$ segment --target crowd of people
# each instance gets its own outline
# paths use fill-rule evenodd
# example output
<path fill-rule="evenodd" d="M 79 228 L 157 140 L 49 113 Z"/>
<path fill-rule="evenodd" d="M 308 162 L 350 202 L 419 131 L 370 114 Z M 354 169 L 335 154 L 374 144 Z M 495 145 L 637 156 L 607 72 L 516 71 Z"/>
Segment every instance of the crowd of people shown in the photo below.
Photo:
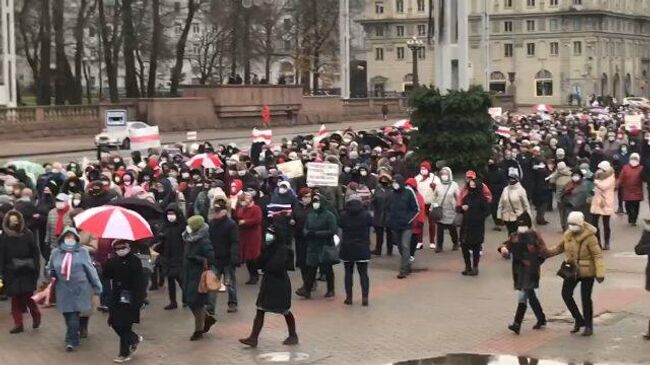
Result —
<path fill-rule="evenodd" d="M 294 294 L 307 300 L 317 295 L 317 281 L 325 281 L 324 298 L 335 297 L 336 282 L 333 267 L 343 261 L 345 305 L 352 305 L 355 267 L 360 279 L 362 307 L 370 303 L 369 263 L 373 256 L 401 254 L 396 267 L 398 280 L 410 277 L 418 250 L 428 248 L 442 253 L 447 235 L 453 251 L 461 250 L 465 276 L 478 277 L 487 221 L 491 215 L 495 230 L 507 229 L 498 251 L 512 262 L 514 285 L 520 297 L 511 331 L 519 334 L 528 303 L 537 317 L 536 330 L 546 326 L 546 318 L 536 292 L 544 259 L 564 253 L 565 259 L 558 273 L 565 279 L 561 294 L 576 322 L 572 332 L 593 335 L 593 305 L 591 299 L 594 283 L 605 279 L 604 253 L 613 244 L 610 219 L 613 214 L 627 214 L 630 226 L 637 224 L 644 183 L 650 179 L 650 133 L 625 129 L 622 113 L 584 113 L 513 115 L 502 121 L 509 131 L 500 138 L 485 171 L 465 171 L 460 183 L 444 161 L 419 160 L 409 142 L 412 131 L 393 127 L 371 132 L 341 131 L 323 137 L 299 136 L 276 145 L 258 142 L 243 151 L 235 145 L 198 144 L 151 151 L 146 157 L 135 151 L 129 159 L 114 153 L 96 162 L 44 163 L 44 172 L 36 174 L 14 163 L 0 169 L 0 213 L 3 223 L 0 238 L 0 275 L 4 295 L 11 298 L 12 334 L 24 332 L 23 313 L 30 312 L 34 329 L 41 325 L 40 309 L 32 299 L 40 281 L 53 282 L 52 303 L 65 318 L 65 349 L 73 352 L 88 335 L 89 318 L 94 309 L 93 295 L 99 296 L 97 310 L 108 314 L 108 322 L 120 339 L 118 363 L 129 361 L 144 338 L 132 331 L 148 301 L 148 291 L 167 286 L 169 298 L 165 311 L 188 306 L 195 319 L 190 341 L 200 340 L 216 322 L 218 292 L 227 293 L 227 313 L 238 311 L 238 268 L 244 264 L 248 278 L 244 285 L 260 285 L 251 335 L 239 342 L 256 348 L 266 313 L 283 314 L 289 331 L 284 345 L 298 344 L 296 320 L 291 311 L 293 292 L 288 271 L 299 270 L 301 282 Z M 151 238 L 135 242 L 96 237 L 76 228 L 75 217 L 85 210 L 111 204 L 126 206 L 142 214 L 155 233 Z M 546 225 L 545 212 L 558 209 L 564 238 L 557 245 L 547 247 L 540 233 L 533 227 Z M 339 166 L 338 186 L 310 184 L 309 163 L 327 163 Z M 187 165 L 190 158 L 199 154 L 214 154 L 221 163 L 211 168 Z M 643 216 L 644 234 L 636 252 L 650 255 L 650 216 Z M 220 278 L 221 288 L 217 291 L 200 288 L 206 268 Z M 288 177 L 282 166 L 300 160 L 303 172 Z M 581 285 L 582 311 L 576 305 L 572 292 Z M 179 302 L 177 287 L 183 293 Z"/>

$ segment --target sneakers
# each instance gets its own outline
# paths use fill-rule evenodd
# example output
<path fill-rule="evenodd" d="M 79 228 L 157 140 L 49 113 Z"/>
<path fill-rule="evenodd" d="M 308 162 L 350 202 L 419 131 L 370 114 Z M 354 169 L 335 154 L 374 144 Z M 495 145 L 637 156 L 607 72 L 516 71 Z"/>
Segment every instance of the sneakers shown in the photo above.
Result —
<path fill-rule="evenodd" d="M 429 246 L 430 249 L 436 249 L 436 244 L 432 243 L 430 243 Z"/>
<path fill-rule="evenodd" d="M 144 340 L 144 339 L 142 336 L 138 335 L 138 342 L 130 346 L 130 350 L 129 348 L 130 353 L 129 357 L 130 357 L 136 354 L 138 347 Z"/>
<path fill-rule="evenodd" d="M 68 344 L 67 346 L 66 344 L 65 351 L 68 352 L 73 352 L 75 348 L 72 345 Z"/>
<path fill-rule="evenodd" d="M 117 358 L 113 359 L 113 362 L 116 363 L 124 363 L 128 362 L 132 360 L 132 357 L 130 356 L 118 356 Z"/>
<path fill-rule="evenodd" d="M 22 326 L 18 326 L 9 331 L 10 334 L 18 334 L 24 332 L 24 327 Z"/>
<path fill-rule="evenodd" d="M 290 336 L 283 341 L 283 345 L 290 346 L 298 345 L 299 341 L 298 336 L 296 335 L 292 336 Z"/>
<path fill-rule="evenodd" d="M 168 311 L 169 310 L 174 310 L 178 308 L 178 307 L 176 303 L 170 303 L 170 304 L 164 307 L 164 310 Z"/>
<path fill-rule="evenodd" d="M 227 287 L 226 286 L 223 282 L 223 280 L 220 287 L 218 290 L 218 292 L 225 292 L 227 291 Z"/>
<path fill-rule="evenodd" d="M 410 263 L 411 261 L 411 263 L 415 261 L 415 260 L 414 256 L 410 256 L 409 261 Z"/>
<path fill-rule="evenodd" d="M 418 242 L 416 246 L 417 251 L 418 250 L 422 250 L 424 246 L 425 245 L 421 242 Z"/>

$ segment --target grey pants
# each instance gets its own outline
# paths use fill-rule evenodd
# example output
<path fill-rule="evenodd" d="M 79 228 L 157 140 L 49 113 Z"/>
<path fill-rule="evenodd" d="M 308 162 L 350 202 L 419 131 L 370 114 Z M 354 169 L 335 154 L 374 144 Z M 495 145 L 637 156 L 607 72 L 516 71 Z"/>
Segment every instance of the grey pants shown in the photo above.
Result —
<path fill-rule="evenodd" d="M 412 232 L 411 228 L 404 230 L 393 230 L 392 236 L 394 241 L 398 246 L 401 255 L 400 266 L 400 272 L 405 274 L 410 272 L 411 267 L 410 260 L 410 244 Z"/>
<path fill-rule="evenodd" d="M 228 298 L 228 305 L 238 305 L 237 294 L 236 268 L 231 265 L 216 267 L 216 274 L 222 281 L 227 288 Z M 207 311 L 212 314 L 214 313 L 216 309 L 217 298 L 218 292 L 212 292 L 208 294 L 208 298 Z"/>

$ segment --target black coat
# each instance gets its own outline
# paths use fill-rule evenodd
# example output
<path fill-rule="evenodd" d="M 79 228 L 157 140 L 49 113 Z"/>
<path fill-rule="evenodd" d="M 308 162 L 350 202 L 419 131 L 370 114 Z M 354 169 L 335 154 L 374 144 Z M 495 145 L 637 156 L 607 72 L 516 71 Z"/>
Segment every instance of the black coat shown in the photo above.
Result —
<path fill-rule="evenodd" d="M 240 253 L 239 230 L 237 223 L 227 216 L 219 220 L 213 219 L 209 225 L 209 239 L 213 247 L 217 267 L 222 267 L 231 265 L 235 266 L 240 264 Z"/>
<path fill-rule="evenodd" d="M 291 284 L 289 276 L 287 272 L 292 263 L 290 262 L 291 258 L 288 247 L 279 240 L 275 240 L 271 245 L 264 247 L 263 251 L 257 262 L 258 266 L 264 272 L 256 304 L 258 308 L 268 312 L 278 313 L 283 314 L 289 311 L 291 307 Z"/>
<path fill-rule="evenodd" d="M 544 242 L 537 232 L 533 231 L 529 231 L 525 233 L 514 233 L 504 245 L 510 252 L 512 256 L 512 269 L 513 281 L 515 290 L 522 290 L 537 289 L 539 285 L 541 266 L 545 259 L 544 253 L 546 252 L 546 247 Z"/>
<path fill-rule="evenodd" d="M 469 191 L 467 195 L 463 198 L 462 205 L 468 205 L 468 210 L 463 213 L 463 220 L 460 233 L 461 243 L 467 247 L 475 247 L 484 243 L 485 235 L 485 221 L 490 213 L 490 207 L 480 189 L 476 188 Z"/>
<path fill-rule="evenodd" d="M 292 211 L 292 217 L 295 221 L 294 230 L 295 251 L 296 267 L 304 267 L 306 259 L 306 239 L 303 232 L 305 224 L 310 208 L 310 206 L 306 206 L 299 202 L 294 207 Z"/>
<path fill-rule="evenodd" d="M 175 204 L 171 204 L 166 211 L 175 211 L 177 219 L 174 223 L 168 222 L 166 216 L 159 236 L 160 240 L 160 245 L 157 250 L 160 254 L 160 261 L 166 276 L 173 277 L 180 277 L 182 271 L 184 252 L 184 244 L 182 235 L 186 228 L 186 223 L 183 215 L 179 208 Z"/>
<path fill-rule="evenodd" d="M 340 246 L 340 259 L 344 261 L 365 261 L 370 260 L 370 228 L 372 225 L 372 218 L 369 212 L 363 206 L 361 201 L 357 200 L 352 200 L 347 203 L 344 211 L 341 215 L 341 219 L 339 220 L 339 224 L 342 229 L 342 236 Z"/>
<path fill-rule="evenodd" d="M 646 282 L 645 287 L 647 291 L 650 291 L 650 232 L 644 231 L 642 236 L 639 242 L 635 248 L 636 255 L 648 255 L 648 262 L 646 268 L 645 274 Z"/>
<path fill-rule="evenodd" d="M 36 289 L 40 271 L 40 252 L 33 233 L 22 225 L 19 233 L 8 231 L 6 225 L 1 236 L 0 234 L 0 274 L 4 283 L 4 293 L 9 296 L 13 296 L 27 294 L 32 294 Z M 33 268 L 24 267 L 19 269 L 14 266 L 15 259 L 32 260 Z"/>
<path fill-rule="evenodd" d="M 103 267 L 103 277 L 111 282 L 111 287 L 109 313 L 108 323 L 113 327 L 120 326 L 126 326 L 140 322 L 140 309 L 144 303 L 147 282 L 145 282 L 141 260 L 132 253 L 130 253 L 124 257 L 114 256 L 107 261 Z M 125 293 L 130 297 L 130 303 L 125 303 L 121 300 Z"/>
<path fill-rule="evenodd" d="M 209 229 L 206 224 L 198 231 L 190 234 L 186 231 L 183 235 L 183 239 L 185 243 L 185 250 L 182 275 L 183 303 L 188 305 L 192 308 L 202 307 L 207 303 L 208 295 L 204 294 L 198 292 L 198 287 L 205 265 L 212 268 L 215 264 L 214 253 L 209 237 Z"/>

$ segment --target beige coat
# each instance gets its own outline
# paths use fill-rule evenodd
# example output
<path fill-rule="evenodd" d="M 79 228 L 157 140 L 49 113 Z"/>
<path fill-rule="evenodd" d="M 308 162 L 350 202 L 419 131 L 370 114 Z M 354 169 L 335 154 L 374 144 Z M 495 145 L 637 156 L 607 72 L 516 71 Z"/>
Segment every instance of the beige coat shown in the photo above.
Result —
<path fill-rule="evenodd" d="M 504 189 L 500 199 L 497 214 L 497 218 L 502 220 L 505 222 L 515 222 L 519 216 L 525 212 L 528 212 L 532 217 L 531 210 L 526 191 L 525 190 L 520 183 L 513 185 L 508 185 Z"/>
<path fill-rule="evenodd" d="M 582 231 L 576 234 L 570 231 L 565 232 L 563 236 L 563 240 L 555 247 L 548 249 L 547 256 L 552 257 L 564 253 L 567 262 L 578 266 L 578 278 L 605 278 L 605 268 L 603 254 L 596 236 L 597 229 L 590 224 L 584 222 Z"/>
<path fill-rule="evenodd" d="M 594 186 L 593 191 L 594 195 L 592 200 L 590 212 L 597 215 L 610 216 L 614 214 L 615 210 L 615 194 L 616 180 L 613 171 L 611 171 L 601 178 L 597 175 L 594 181 Z"/>

